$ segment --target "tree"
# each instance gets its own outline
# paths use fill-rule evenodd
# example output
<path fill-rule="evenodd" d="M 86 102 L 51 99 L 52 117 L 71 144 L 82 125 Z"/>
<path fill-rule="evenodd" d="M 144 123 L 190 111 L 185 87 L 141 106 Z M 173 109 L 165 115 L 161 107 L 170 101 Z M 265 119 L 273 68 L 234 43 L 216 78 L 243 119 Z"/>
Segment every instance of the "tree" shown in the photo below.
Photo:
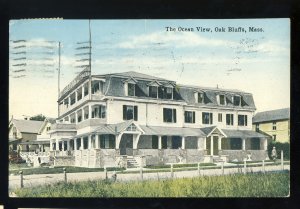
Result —
<path fill-rule="evenodd" d="M 32 120 L 39 121 L 44 121 L 46 117 L 44 115 L 40 114 L 33 116 L 28 119 Z"/>

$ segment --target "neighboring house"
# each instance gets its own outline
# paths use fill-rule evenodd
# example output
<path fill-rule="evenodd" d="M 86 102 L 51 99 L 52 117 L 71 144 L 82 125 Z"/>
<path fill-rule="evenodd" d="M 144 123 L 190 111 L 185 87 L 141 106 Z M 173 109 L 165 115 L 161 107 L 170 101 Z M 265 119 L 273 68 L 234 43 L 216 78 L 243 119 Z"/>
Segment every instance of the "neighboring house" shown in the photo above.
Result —
<path fill-rule="evenodd" d="M 35 151 L 39 146 L 41 149 L 41 151 L 49 150 L 50 139 L 50 135 L 46 133 L 48 128 L 49 131 L 49 128 L 54 121 L 50 118 L 46 118 L 44 121 L 24 120 L 12 119 L 9 124 L 9 141 L 11 149 L 15 150 L 20 149 L 24 152 L 25 151 Z"/>
<path fill-rule="evenodd" d="M 242 160 L 250 156 L 254 160 L 267 159 L 267 135 L 252 131 L 252 119 L 254 111 L 256 110 L 252 94 L 236 90 L 231 90 L 184 85 L 178 84 L 174 81 L 135 72 L 130 72 L 99 75 L 90 75 L 89 70 L 85 69 L 60 93 L 58 101 L 59 111 L 58 123 L 53 125 L 50 132 L 51 138 L 51 143 L 50 147 L 57 156 L 65 151 L 72 152 L 75 157 L 74 164 L 78 166 L 96 167 L 115 166 L 119 157 L 126 156 L 137 161 L 140 157 L 146 165 L 154 164 L 177 163 L 180 156 L 180 162 L 192 163 L 222 159 L 231 160 Z"/>
<path fill-rule="evenodd" d="M 290 108 L 284 108 L 282 109 L 273 110 L 269 111 L 259 112 L 254 116 L 252 121 L 253 125 L 253 130 L 254 130 L 261 133 L 265 133 L 271 136 L 273 140 L 273 141 L 284 142 L 290 142 Z"/>

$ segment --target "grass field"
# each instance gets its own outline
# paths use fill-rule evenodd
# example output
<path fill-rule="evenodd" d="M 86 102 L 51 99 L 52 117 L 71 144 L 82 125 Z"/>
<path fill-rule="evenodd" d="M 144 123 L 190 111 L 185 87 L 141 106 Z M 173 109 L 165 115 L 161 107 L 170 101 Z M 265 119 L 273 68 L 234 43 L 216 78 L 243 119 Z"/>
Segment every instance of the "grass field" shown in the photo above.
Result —
<path fill-rule="evenodd" d="M 111 182 L 102 180 L 76 183 L 59 183 L 42 187 L 18 189 L 14 191 L 18 197 L 285 197 L 289 195 L 290 176 L 289 173 L 280 173 L 258 174 L 253 174 L 244 175 L 238 174 L 223 176 L 206 176 L 194 178 L 189 178 L 169 180 L 163 180 L 157 181 L 151 180 L 139 182 Z"/>

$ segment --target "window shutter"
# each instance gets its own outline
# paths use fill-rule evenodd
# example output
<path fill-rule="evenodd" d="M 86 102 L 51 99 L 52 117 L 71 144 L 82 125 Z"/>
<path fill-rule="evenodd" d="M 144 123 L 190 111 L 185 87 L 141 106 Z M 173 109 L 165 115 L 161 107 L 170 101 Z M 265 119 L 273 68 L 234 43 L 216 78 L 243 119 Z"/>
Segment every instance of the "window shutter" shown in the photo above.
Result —
<path fill-rule="evenodd" d="M 247 115 L 245 115 L 245 126 L 247 126 Z"/>
<path fill-rule="evenodd" d="M 167 109 L 163 108 L 163 121 L 166 122 L 166 110 Z"/>
<path fill-rule="evenodd" d="M 173 114 L 174 120 L 173 120 L 175 124 L 176 122 L 176 109 L 173 109 Z"/>
<path fill-rule="evenodd" d="M 134 120 L 137 121 L 138 119 L 138 107 L 136 106 L 134 106 Z"/>
<path fill-rule="evenodd" d="M 195 123 L 195 112 L 193 112 L 193 121 L 191 122 Z"/>
<path fill-rule="evenodd" d="M 123 120 L 124 120 L 128 119 L 126 117 L 126 111 L 127 113 L 126 109 L 127 111 L 127 106 L 125 105 L 123 105 Z"/>
<path fill-rule="evenodd" d="M 213 124 L 213 113 L 210 113 L 210 124 Z"/>

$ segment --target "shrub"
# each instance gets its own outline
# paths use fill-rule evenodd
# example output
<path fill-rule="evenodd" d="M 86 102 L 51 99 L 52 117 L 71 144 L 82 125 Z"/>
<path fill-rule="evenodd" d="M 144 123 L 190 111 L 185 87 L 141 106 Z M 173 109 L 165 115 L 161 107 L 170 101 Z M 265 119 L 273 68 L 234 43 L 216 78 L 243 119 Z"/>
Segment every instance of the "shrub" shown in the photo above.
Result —
<path fill-rule="evenodd" d="M 275 146 L 277 153 L 277 158 L 280 158 L 281 156 L 281 150 L 283 150 L 283 154 L 284 160 L 289 160 L 290 158 L 290 144 L 286 142 L 287 143 L 275 142 L 273 141 L 268 144 L 268 155 L 270 159 L 272 159 L 271 157 L 271 153 L 274 146 Z"/>

